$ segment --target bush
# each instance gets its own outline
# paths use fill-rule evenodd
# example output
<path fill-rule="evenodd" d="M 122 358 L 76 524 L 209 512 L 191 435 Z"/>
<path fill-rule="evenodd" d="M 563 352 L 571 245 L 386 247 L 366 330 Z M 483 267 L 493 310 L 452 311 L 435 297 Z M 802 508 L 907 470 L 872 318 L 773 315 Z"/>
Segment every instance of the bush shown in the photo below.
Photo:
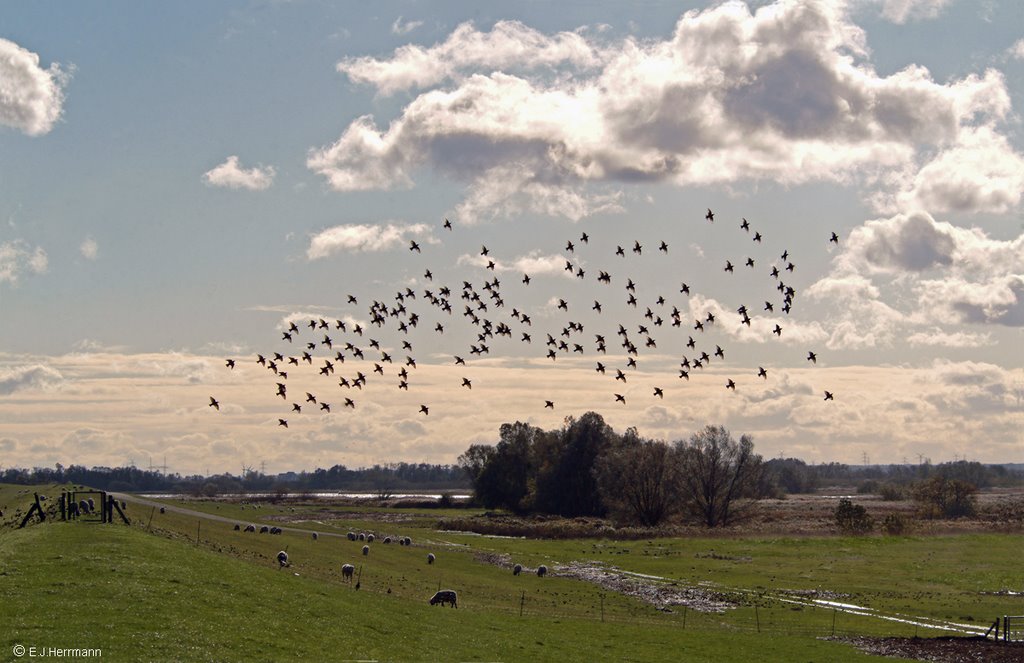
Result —
<path fill-rule="evenodd" d="M 834 512 L 834 516 L 837 526 L 841 532 L 852 534 L 865 534 L 871 532 L 874 527 L 874 521 L 863 506 L 853 504 L 851 500 L 845 498 L 840 500 Z"/>
<path fill-rule="evenodd" d="M 880 486 L 878 493 L 884 501 L 898 501 L 904 499 L 905 495 L 905 491 L 903 487 L 895 483 L 889 482 Z"/>
<path fill-rule="evenodd" d="M 878 493 L 880 483 L 872 479 L 862 481 L 857 490 L 857 494 L 874 494 Z"/>
<path fill-rule="evenodd" d="M 882 523 L 881 528 L 886 534 L 895 536 L 903 534 L 907 529 L 907 521 L 899 514 L 891 513 L 886 516 Z"/>

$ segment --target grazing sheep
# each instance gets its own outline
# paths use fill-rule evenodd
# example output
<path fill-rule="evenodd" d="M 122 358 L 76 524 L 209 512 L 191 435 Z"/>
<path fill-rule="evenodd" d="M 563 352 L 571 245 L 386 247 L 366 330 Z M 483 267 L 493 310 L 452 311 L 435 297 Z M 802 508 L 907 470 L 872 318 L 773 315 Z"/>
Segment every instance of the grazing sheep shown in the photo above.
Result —
<path fill-rule="evenodd" d="M 160 513 L 163 514 L 167 513 L 166 512 L 165 506 L 160 508 Z"/>
<path fill-rule="evenodd" d="M 429 602 L 432 605 L 450 603 L 453 608 L 457 608 L 457 593 L 453 590 L 440 590 L 433 595 Z"/>
<path fill-rule="evenodd" d="M 370 549 L 369 545 L 364 545 L 362 548 L 362 553 L 364 556 L 368 556 Z"/>
<path fill-rule="evenodd" d="M 318 534 L 317 532 L 313 532 L 312 535 L 312 537 L 314 541 L 318 540 Z"/>
<path fill-rule="evenodd" d="M 274 526 L 276 527 L 271 527 L 270 532 L 272 534 L 278 535 L 282 533 L 283 530 L 279 527 Z"/>
<path fill-rule="evenodd" d="M 513 575 L 516 576 L 520 575 L 522 571 L 522 565 L 520 564 L 515 564 L 513 568 Z"/>
<path fill-rule="evenodd" d="M 391 542 L 391 537 L 386 537 L 383 539 L 383 543 L 386 544 L 390 544 Z"/>
<path fill-rule="evenodd" d="M 410 537 L 405 537 L 404 540 L 404 542 L 406 546 L 410 546 L 411 545 L 411 541 Z"/>
<path fill-rule="evenodd" d="M 436 559 L 434 554 L 432 553 L 428 553 L 427 558 L 427 563 L 429 564 L 433 564 L 435 560 Z"/>
<path fill-rule="evenodd" d="M 241 527 L 240 528 L 240 524 L 235 524 L 233 530 L 236 531 L 240 531 Z"/>
<path fill-rule="evenodd" d="M 254 533 L 256 532 L 256 528 L 254 524 L 250 524 L 245 527 L 244 531 L 250 533 Z"/>
<path fill-rule="evenodd" d="M 284 551 L 280 551 L 277 555 L 277 560 L 279 563 L 279 568 L 284 568 L 282 567 L 290 566 L 289 561 L 288 554 Z"/>
<path fill-rule="evenodd" d="M 346 582 L 351 582 L 354 576 L 355 568 L 352 564 L 344 564 L 341 569 L 343 578 Z"/>
<path fill-rule="evenodd" d="M 86 499 L 90 510 L 91 511 L 95 510 L 95 503 L 92 497 Z"/>
<path fill-rule="evenodd" d="M 89 503 L 84 500 L 80 500 L 78 504 L 78 508 L 81 514 L 89 514 Z"/>
<path fill-rule="evenodd" d="M 372 534 L 368 534 L 367 537 L 367 541 L 372 543 L 375 539 L 375 536 Z"/>
<path fill-rule="evenodd" d="M 269 533 L 269 527 L 265 525 L 260 527 L 259 533 L 261 534 L 265 533 Z"/>
<path fill-rule="evenodd" d="M 366 540 L 366 534 L 364 533 L 359 533 L 358 538 L 359 541 L 363 541 Z"/>
<path fill-rule="evenodd" d="M 538 577 L 543 577 L 546 575 L 547 571 L 547 567 L 544 565 L 540 565 L 537 569 L 537 573 Z"/>
<path fill-rule="evenodd" d="M 353 532 L 349 531 L 346 536 L 347 536 L 348 540 L 353 541 L 357 540 L 356 539 L 356 534 Z"/>

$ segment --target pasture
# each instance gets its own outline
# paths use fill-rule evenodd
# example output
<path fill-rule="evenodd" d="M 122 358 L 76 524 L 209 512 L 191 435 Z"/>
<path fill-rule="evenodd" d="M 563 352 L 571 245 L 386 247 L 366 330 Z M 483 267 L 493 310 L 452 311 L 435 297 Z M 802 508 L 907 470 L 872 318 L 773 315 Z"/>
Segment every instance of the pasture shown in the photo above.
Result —
<path fill-rule="evenodd" d="M 885 537 L 694 537 L 623 541 L 591 539 L 544 540 L 488 537 L 436 529 L 442 510 L 336 506 L 301 500 L 245 505 L 235 502 L 166 500 L 167 512 L 129 500 L 131 526 L 49 522 L 16 531 L 8 517 L 20 500 L 29 505 L 23 487 L 0 486 L 5 527 L 0 532 L 0 608 L 6 652 L 16 644 L 102 648 L 104 659 L 331 660 L 748 660 L 869 660 L 843 638 L 854 636 L 931 637 L 983 630 L 999 615 L 1024 613 L 1019 570 L 1019 535 L 1003 534 Z M 432 607 L 426 601 L 440 587 L 458 591 L 459 609 Z M 233 523 L 284 526 L 281 535 L 234 532 Z M 366 542 L 345 539 L 348 531 L 375 534 L 368 556 L 360 553 Z M 227 519 L 222 522 L 172 510 L 176 504 Z M 348 583 L 340 575 L 342 563 L 356 565 L 356 578 Z M 292 565 L 280 570 L 274 557 L 286 549 Z M 387 537 L 409 536 L 413 545 L 383 544 Z M 538 579 L 533 570 L 544 563 L 550 576 Z M 515 562 L 526 568 L 522 576 L 512 576 Z"/>

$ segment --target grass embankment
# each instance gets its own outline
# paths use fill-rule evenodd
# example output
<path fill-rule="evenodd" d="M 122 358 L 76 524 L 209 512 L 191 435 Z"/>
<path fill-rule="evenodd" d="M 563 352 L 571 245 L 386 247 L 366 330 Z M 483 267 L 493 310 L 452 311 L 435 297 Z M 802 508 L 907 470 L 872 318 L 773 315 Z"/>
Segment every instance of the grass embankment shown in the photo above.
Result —
<path fill-rule="evenodd" d="M 1009 535 L 966 535 L 935 537 L 658 539 L 637 541 L 504 539 L 436 531 L 437 510 L 377 509 L 367 506 L 325 509 L 322 503 L 246 506 L 208 502 L 188 505 L 240 522 L 303 526 L 323 532 L 366 531 L 378 535 L 367 557 L 360 554 L 364 542 L 290 532 L 277 536 L 234 532 L 232 524 L 128 504 L 133 526 L 56 523 L 0 532 L 0 623 L 14 626 L 3 645 L 28 644 L 103 648 L 105 659 L 332 660 L 371 658 L 383 660 L 745 660 L 867 660 L 844 644 L 820 640 L 834 629 L 838 635 L 938 635 L 942 632 L 908 624 L 784 603 L 779 598 L 793 591 L 910 615 L 978 623 L 1024 610 L 1021 597 L 989 593 L 1014 586 L 1020 537 Z M 530 569 L 544 563 L 554 570 L 577 561 L 594 561 L 628 571 L 672 579 L 682 588 L 704 583 L 739 600 L 741 606 L 721 614 L 702 614 L 676 606 L 669 614 L 629 596 L 565 577 L 512 576 L 508 565 L 517 561 Z M 459 590 L 460 609 L 430 607 L 425 601 L 440 586 Z M 360 591 L 341 580 L 340 566 L 347 561 L 360 568 Z M 288 550 L 294 566 L 278 571 L 274 557 L 280 549 Z M 385 535 L 412 537 L 413 546 L 383 545 Z M 433 565 L 425 563 L 428 551 L 437 555 Z M 18 496 L 27 506 L 32 491 Z M 9 491 L 0 485 L 0 505 Z"/>
<path fill-rule="evenodd" d="M 4 531 L 0 538 L 0 646 L 9 653 L 15 645 L 102 649 L 104 660 L 232 660 L 257 661 L 369 659 L 411 661 L 454 660 L 636 660 L 740 661 L 755 656 L 760 660 L 871 660 L 845 645 L 790 636 L 684 630 L 673 624 L 628 623 L 604 624 L 596 620 L 529 614 L 521 618 L 464 601 L 458 610 L 428 606 L 425 600 L 353 589 L 290 569 L 279 570 L 266 564 L 254 564 L 179 540 L 150 534 L 135 526 L 56 523 Z"/>

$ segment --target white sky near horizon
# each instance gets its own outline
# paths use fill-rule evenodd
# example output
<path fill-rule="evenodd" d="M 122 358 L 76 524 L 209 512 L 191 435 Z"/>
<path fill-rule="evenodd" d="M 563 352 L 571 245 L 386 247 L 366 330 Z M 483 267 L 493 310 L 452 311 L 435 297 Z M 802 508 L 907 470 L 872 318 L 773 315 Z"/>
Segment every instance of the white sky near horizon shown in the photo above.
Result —
<path fill-rule="evenodd" d="M 232 471 L 264 462 L 271 472 L 397 461 L 451 463 L 472 443 L 496 441 L 499 425 L 521 419 L 550 430 L 591 409 L 620 431 L 633 425 L 645 436 L 673 441 L 709 423 L 752 435 L 760 454 L 849 463 L 958 459 L 1024 463 L 1024 135 L 1024 4 L 1006 1 L 922 0 L 588 3 L 395 2 L 367 8 L 300 0 L 220 3 L 17 3 L 0 7 L 0 466 L 163 464 L 182 473 Z M 488 355 L 470 354 L 482 329 L 463 315 L 465 280 L 488 306 L 477 318 L 510 325 L 512 336 L 487 338 Z M 407 309 L 380 328 L 368 324 L 374 300 Z M 713 359 L 680 380 L 679 363 L 704 351 Z M 797 292 L 788 315 L 770 269 Z M 637 368 L 628 367 L 618 324 L 637 347 Z M 281 379 L 254 360 L 284 354 Z M 348 357 L 327 377 L 317 371 L 339 349 Z M 450 287 L 451 315 L 426 300 Z M 365 325 L 363 337 L 334 329 L 336 319 Z M 483 285 L 496 277 L 504 306 L 498 308 Z M 315 342 L 314 364 L 287 365 Z M 397 387 L 406 356 L 413 356 L 407 391 Z M 569 345 L 549 360 L 547 333 Z M 359 371 L 368 377 L 363 389 L 339 386 Z M 405 334 L 396 327 L 411 312 L 421 320 Z M 627 305 L 626 280 L 636 282 L 637 308 Z M 290 344 L 281 335 L 293 319 L 301 329 Z M 703 333 L 693 327 L 711 311 L 717 318 Z M 328 320 L 331 331 L 308 329 L 310 318 Z M 347 341 L 363 350 L 362 363 L 343 347 Z M 595 334 L 606 337 L 607 355 L 596 350 Z M 371 338 L 394 358 L 388 365 Z"/>

